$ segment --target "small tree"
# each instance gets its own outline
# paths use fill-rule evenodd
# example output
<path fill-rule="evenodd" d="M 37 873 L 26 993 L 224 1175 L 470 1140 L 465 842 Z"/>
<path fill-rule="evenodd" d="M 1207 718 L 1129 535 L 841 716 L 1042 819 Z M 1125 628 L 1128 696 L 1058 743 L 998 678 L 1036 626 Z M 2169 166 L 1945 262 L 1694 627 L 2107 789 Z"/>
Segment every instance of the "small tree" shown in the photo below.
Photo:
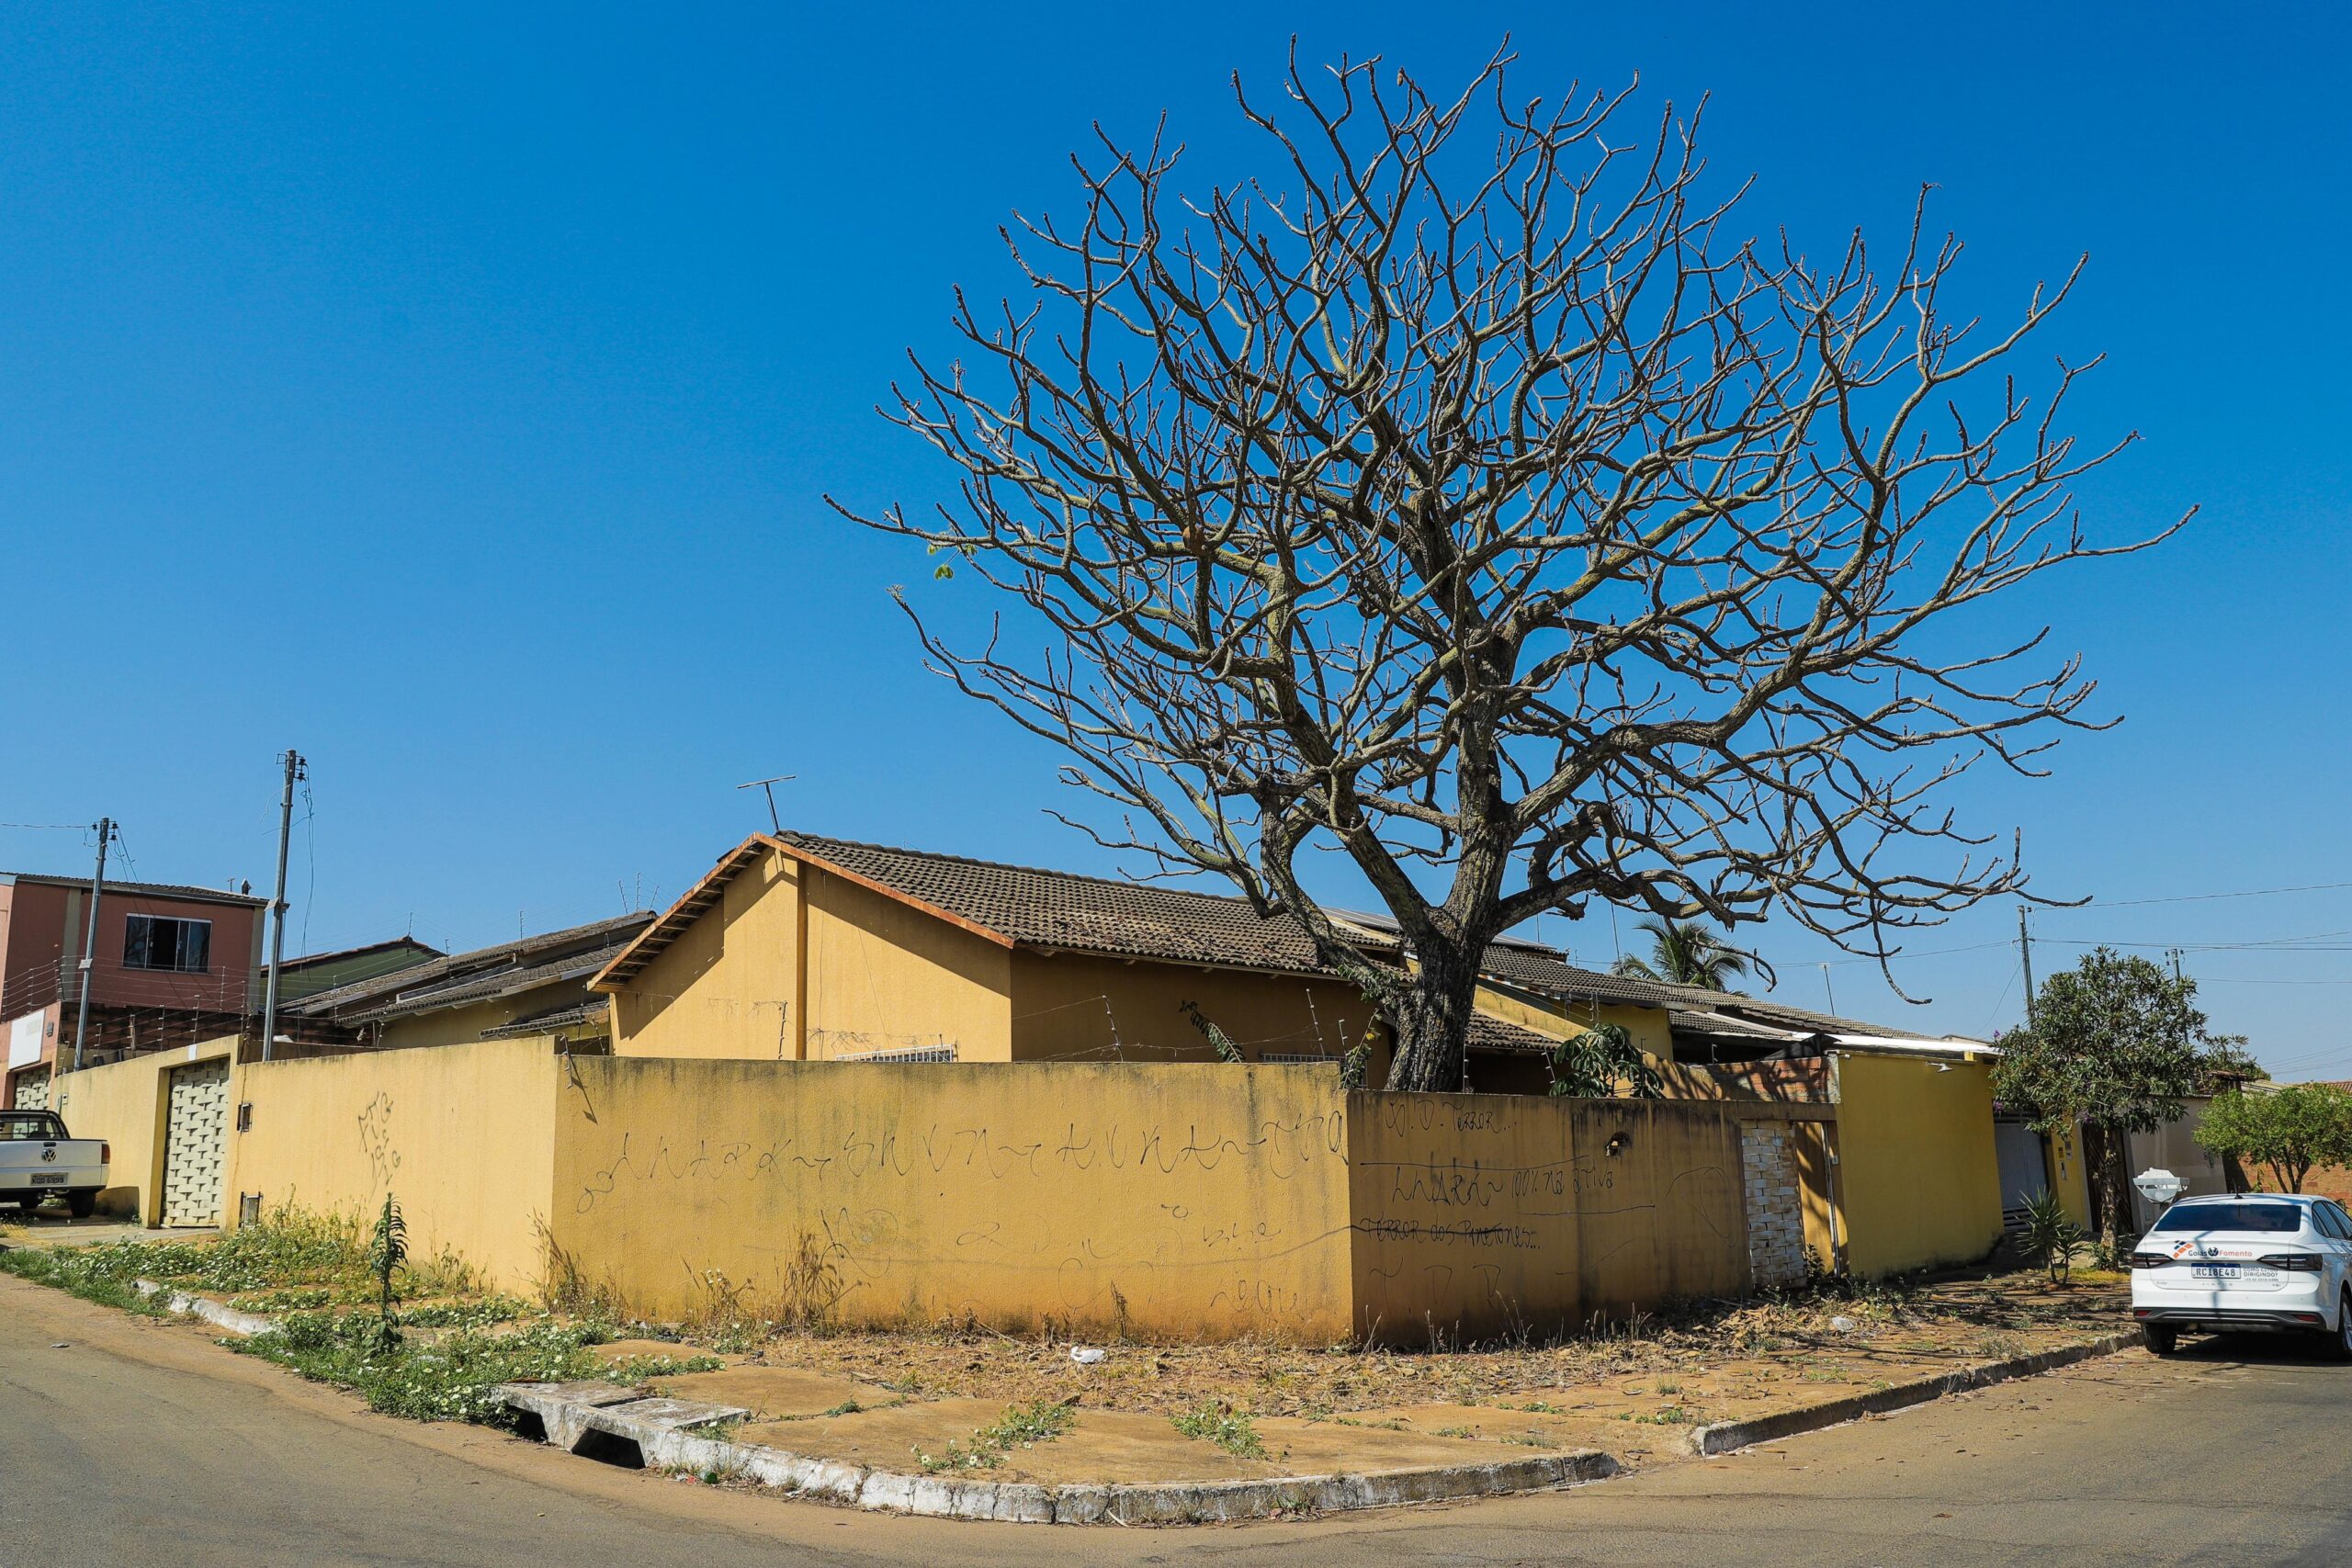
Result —
<path fill-rule="evenodd" d="M 407 1247 L 404 1219 L 392 1194 L 388 1192 L 373 1229 L 368 1257 L 368 1271 L 379 1285 L 379 1318 L 375 1336 L 379 1348 L 388 1351 L 399 1344 L 400 1335 L 393 1317 L 398 1299 L 395 1279 L 406 1271 Z"/>
<path fill-rule="evenodd" d="M 1995 1095 L 2006 1104 L 2027 1113 L 2037 1131 L 2072 1141 L 2078 1127 L 2089 1128 L 2099 1146 L 2086 1153 L 2098 1183 L 2102 1239 L 2111 1249 L 2129 1228 L 2126 1138 L 2131 1132 L 2151 1130 L 2180 1116 L 2184 1100 L 2207 1089 L 2214 1063 L 2244 1042 L 2208 1034 L 2206 1015 L 2195 1006 L 2195 981 L 2173 976 L 2153 963 L 2099 947 L 2072 970 L 2053 975 L 2040 987 L 2030 1027 L 2003 1035 L 1994 1077 Z"/>
<path fill-rule="evenodd" d="M 2072 1261 L 2083 1240 L 2082 1231 L 2056 1192 L 2045 1190 L 2026 1201 L 2023 1246 L 2028 1257 L 2044 1268 L 2052 1284 L 2058 1285 L 2068 1282 Z"/>
<path fill-rule="evenodd" d="M 2267 1168 L 2282 1191 L 2300 1193 L 2313 1166 L 2352 1164 L 2352 1094 L 2332 1085 L 2308 1083 L 2257 1094 L 2237 1089 L 2213 1099 L 2195 1135 L 2198 1144 L 2221 1155 L 2256 1163 Z"/>
<path fill-rule="evenodd" d="M 1637 1099 L 1656 1099 L 1663 1097 L 1662 1078 L 1623 1025 L 1601 1023 L 1555 1046 L 1548 1059 L 1553 1079 L 1550 1092 L 1555 1097 L 1613 1098 L 1624 1093 Z"/>

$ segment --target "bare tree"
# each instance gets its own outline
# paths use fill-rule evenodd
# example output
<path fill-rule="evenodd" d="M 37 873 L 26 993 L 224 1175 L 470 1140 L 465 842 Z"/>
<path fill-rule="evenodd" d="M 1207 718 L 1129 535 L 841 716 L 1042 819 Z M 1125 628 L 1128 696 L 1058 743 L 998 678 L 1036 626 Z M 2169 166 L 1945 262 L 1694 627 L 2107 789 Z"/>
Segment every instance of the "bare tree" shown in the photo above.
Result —
<path fill-rule="evenodd" d="M 1935 792 L 1985 754 L 2025 773 L 2064 728 L 2093 728 L 2076 658 L 2018 667 L 2043 640 L 1972 642 L 1951 614 L 2064 562 L 2146 547 L 2087 543 L 2068 487 L 2122 446 L 2083 451 L 2053 423 L 2079 367 L 2059 363 L 2038 406 L 2002 366 L 2072 287 L 2036 289 L 2015 328 L 1988 336 L 1939 306 L 1960 244 L 1926 247 L 1917 213 L 1893 272 L 1874 273 L 1858 234 L 1827 262 L 1733 232 L 1744 186 L 1710 197 L 1690 120 L 1668 107 L 1649 139 L 1612 138 L 1631 92 L 1514 103 L 1499 53 L 1460 96 L 1442 100 L 1372 61 L 1288 77 L 1279 111 L 1235 92 L 1272 157 L 1271 173 L 1187 197 L 1168 136 L 1075 159 L 1082 213 L 1019 220 L 1005 233 L 1026 293 L 990 310 L 957 293 L 962 359 L 916 366 L 888 414 L 961 467 L 960 502 L 931 514 L 843 514 L 918 541 L 1018 599 L 1035 656 L 1007 651 L 1006 629 L 967 648 L 916 619 L 926 653 L 962 687 L 1073 754 L 1064 774 L 1119 807 L 1097 840 L 1155 857 L 1155 874 L 1212 871 L 1306 926 L 1327 962 L 1376 998 L 1398 1035 L 1391 1088 L 1457 1089 L 1481 954 L 1490 939 L 1536 914 L 1608 900 L 1669 920 L 1756 921 L 1774 908 L 1883 967 L 1905 931 L 2025 885 L 2014 857 L 1962 830 Z M 1412 960 L 1402 971 L 1365 961 L 1301 888 L 1299 852 L 1310 845 L 1344 852 L 1399 923 Z"/>

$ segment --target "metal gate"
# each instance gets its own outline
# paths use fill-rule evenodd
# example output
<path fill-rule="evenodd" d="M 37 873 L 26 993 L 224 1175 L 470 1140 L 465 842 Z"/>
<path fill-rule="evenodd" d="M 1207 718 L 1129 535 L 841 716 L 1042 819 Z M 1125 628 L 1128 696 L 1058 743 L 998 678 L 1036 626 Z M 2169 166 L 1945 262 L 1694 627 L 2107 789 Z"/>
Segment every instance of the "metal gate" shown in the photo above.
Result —
<path fill-rule="evenodd" d="M 230 1066 L 226 1058 L 175 1068 L 169 1077 L 162 1224 L 167 1226 L 209 1226 L 218 1224 L 223 1180 Z"/>
<path fill-rule="evenodd" d="M 48 1109 L 50 1102 L 51 1069 L 44 1067 L 28 1071 L 17 1077 L 14 1092 L 14 1109 L 32 1111 Z"/>
<path fill-rule="evenodd" d="M 2026 1206 L 2049 1190 L 2047 1145 L 2043 1135 L 2020 1121 L 1996 1118 L 1994 1133 L 2005 1230 L 2014 1235 L 2021 1234 L 2026 1224 Z"/>

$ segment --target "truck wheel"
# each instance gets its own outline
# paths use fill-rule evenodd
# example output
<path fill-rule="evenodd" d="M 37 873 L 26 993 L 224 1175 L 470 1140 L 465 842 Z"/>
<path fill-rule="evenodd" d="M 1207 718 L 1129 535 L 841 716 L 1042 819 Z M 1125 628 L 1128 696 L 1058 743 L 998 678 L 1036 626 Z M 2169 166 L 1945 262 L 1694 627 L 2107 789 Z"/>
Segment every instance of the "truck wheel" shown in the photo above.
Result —
<path fill-rule="evenodd" d="M 77 1219 L 87 1219 L 95 1213 L 97 1193 L 91 1191 L 78 1191 L 66 1194 L 71 1215 Z"/>
<path fill-rule="evenodd" d="M 2145 1330 L 2147 1346 L 2152 1353 L 2159 1357 L 2174 1355 L 2177 1343 L 2177 1330 L 2175 1326 L 2164 1325 L 2151 1325 Z"/>

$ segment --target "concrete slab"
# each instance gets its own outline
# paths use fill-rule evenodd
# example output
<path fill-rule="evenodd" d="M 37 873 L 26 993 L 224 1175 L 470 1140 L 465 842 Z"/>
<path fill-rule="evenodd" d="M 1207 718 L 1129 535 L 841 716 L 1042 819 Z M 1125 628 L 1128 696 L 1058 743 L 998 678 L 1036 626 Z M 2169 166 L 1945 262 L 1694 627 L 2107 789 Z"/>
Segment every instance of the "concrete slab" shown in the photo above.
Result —
<path fill-rule="evenodd" d="M 719 1401 L 742 1405 L 752 1411 L 753 1419 L 765 1421 L 823 1416 L 850 1404 L 867 1409 L 904 1403 L 905 1396 L 853 1379 L 795 1369 L 741 1365 L 718 1371 L 660 1378 L 650 1385 L 656 1393 L 675 1397 Z"/>
<path fill-rule="evenodd" d="M 744 1407 L 682 1399 L 653 1397 L 605 1407 L 616 1414 L 625 1414 L 629 1419 L 661 1427 L 682 1430 L 729 1421 L 741 1421 L 751 1414 Z"/>
<path fill-rule="evenodd" d="M 573 1382 L 501 1384 L 498 1393 L 521 1394 L 536 1404 L 548 1403 L 565 1403 L 584 1404 L 592 1407 L 628 1403 L 644 1397 L 641 1390 L 600 1380 L 585 1380 Z"/>

